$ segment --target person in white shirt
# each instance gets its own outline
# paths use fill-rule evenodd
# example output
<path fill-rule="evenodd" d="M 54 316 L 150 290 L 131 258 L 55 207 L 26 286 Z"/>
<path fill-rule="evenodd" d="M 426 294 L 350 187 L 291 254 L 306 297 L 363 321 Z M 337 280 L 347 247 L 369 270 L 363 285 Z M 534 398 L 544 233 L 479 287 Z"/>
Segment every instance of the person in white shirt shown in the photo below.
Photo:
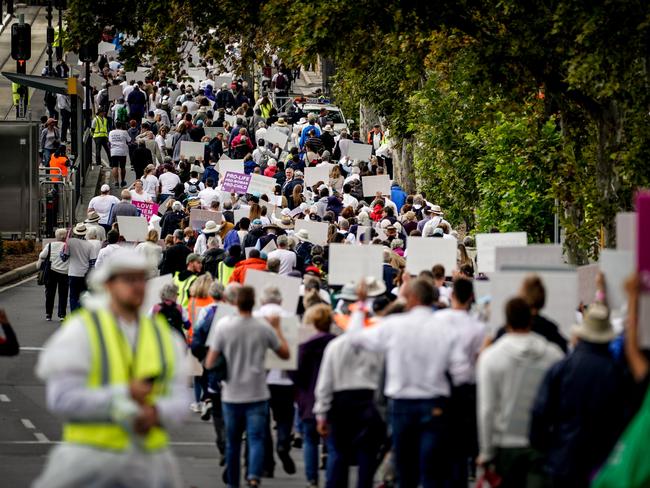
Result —
<path fill-rule="evenodd" d="M 185 101 L 182 104 L 182 106 L 186 107 L 188 112 L 189 113 L 193 115 L 198 111 L 199 107 L 199 106 L 193 99 L 193 97 L 191 93 L 187 93 L 185 97 Z"/>
<path fill-rule="evenodd" d="M 198 188 L 199 192 L 205 189 L 204 183 L 199 180 L 199 173 L 198 169 L 201 168 L 197 165 L 192 165 L 190 173 L 190 179 L 184 183 L 184 188 L 186 193 L 188 193 L 190 185 L 193 185 Z"/>
<path fill-rule="evenodd" d="M 173 197 L 175 187 L 181 183 L 180 177 L 171 170 L 171 166 L 165 165 L 162 173 L 158 179 L 161 187 L 160 192 L 160 199 L 159 203 L 163 203 L 167 198 Z"/>
<path fill-rule="evenodd" d="M 207 240 L 219 232 L 221 226 L 217 225 L 215 221 L 210 220 L 206 222 L 204 227 L 198 237 L 197 237 L 193 252 L 201 257 L 207 250 Z"/>
<path fill-rule="evenodd" d="M 457 347 L 464 360 L 456 365 L 458 369 L 454 373 L 455 381 L 452 394 L 455 423 L 453 430 L 455 434 L 450 449 L 453 454 L 454 474 L 459 484 L 468 480 L 468 469 L 469 463 L 474 463 L 478 455 L 478 445 L 476 411 L 476 363 L 487 333 L 486 325 L 471 315 L 469 311 L 472 304 L 474 295 L 472 281 L 458 277 L 454 282 L 450 297 L 451 307 L 436 312 L 434 316 L 436 323 L 448 328 L 457 333 L 458 337 Z"/>
<path fill-rule="evenodd" d="M 154 175 L 155 167 L 153 164 L 149 164 L 144 170 L 143 179 L 142 177 L 143 190 L 148 194 L 151 201 L 156 201 L 157 199 L 159 188 L 159 182 L 158 178 Z"/>
<path fill-rule="evenodd" d="M 386 353 L 386 372 L 385 395 L 390 398 L 390 418 L 395 466 L 400 486 L 415 487 L 420 483 L 424 486 L 445 486 L 451 475 L 445 447 L 449 439 L 446 428 L 451 390 L 447 374 L 453 375 L 457 369 L 455 365 L 464 359 L 458 355 L 457 334 L 447 328 L 435 326 L 432 307 L 435 299 L 435 288 L 427 279 L 407 279 L 402 289 L 402 296 L 406 303 L 406 313 L 392 315 L 381 320 L 377 326 L 352 333 L 349 338 L 351 345 L 372 351 Z M 420 459 L 426 459 L 427 463 L 421 463 Z"/>
<path fill-rule="evenodd" d="M 112 176 L 116 186 L 121 185 L 122 187 L 126 186 L 126 166 L 127 156 L 129 155 L 128 144 L 131 141 L 131 137 L 125 129 L 124 124 L 120 122 L 116 122 L 116 129 L 109 132 L 108 137 L 110 147 L 111 157 L 110 165 L 112 169 Z"/>
<path fill-rule="evenodd" d="M 89 213 L 94 211 L 100 216 L 99 224 L 103 226 L 106 230 L 110 230 L 110 226 L 108 224 L 108 220 L 112 206 L 119 203 L 119 199 L 109 193 L 111 187 L 107 184 L 103 184 L 100 189 L 101 194 L 92 198 L 89 202 L 87 212 Z"/>
<path fill-rule="evenodd" d="M 479 465 L 494 464 L 495 470 L 502 478 L 502 487 L 509 488 L 526 486 L 527 469 L 511 469 L 515 466 L 528 466 L 532 461 L 529 445 L 529 435 L 530 415 L 537 392 L 547 370 L 565 356 L 561 349 L 541 336 L 531 331 L 532 317 L 530 307 L 523 298 L 517 297 L 508 301 L 505 306 L 506 326 L 507 333 L 482 352 L 477 362 L 477 409 L 480 453 L 478 460 Z"/>
<path fill-rule="evenodd" d="M 349 466 L 355 462 L 358 466 L 358 487 L 372 487 L 377 464 L 378 453 L 385 438 L 385 425 L 378 412 L 374 402 L 375 395 L 380 386 L 382 377 L 384 358 L 382 354 L 353 347 L 349 339 L 351 334 L 373 324 L 367 320 L 368 310 L 364 287 L 348 323 L 344 334 L 331 341 L 326 347 L 321 365 L 315 390 L 315 403 L 313 411 L 316 416 L 318 433 L 328 440 L 328 451 L 327 484 L 334 487 L 347 486 Z"/>
<path fill-rule="evenodd" d="M 280 262 L 280 269 L 278 274 L 283 275 L 289 275 L 293 271 L 297 264 L 297 258 L 295 252 L 288 249 L 289 245 L 289 238 L 285 235 L 281 235 L 276 239 L 277 249 L 268 254 L 268 259 L 278 259 Z"/>
<path fill-rule="evenodd" d="M 210 209 L 212 201 L 221 201 L 220 196 L 221 192 L 213 187 L 215 183 L 211 178 L 206 179 L 206 187 L 197 194 L 200 199 L 202 208 L 206 209 Z"/>
<path fill-rule="evenodd" d="M 350 194 L 351 190 L 351 187 L 349 183 L 343 185 L 343 206 L 346 207 L 350 206 L 356 211 L 360 201 Z"/>
<path fill-rule="evenodd" d="M 94 248 L 92 244 L 84 239 L 87 232 L 85 224 L 79 223 L 74 228 L 72 234 L 67 240 L 62 256 L 64 260 L 69 261 L 68 273 L 69 281 L 69 292 L 70 308 L 71 312 L 80 308 L 80 295 L 87 289 L 86 276 L 89 270 L 91 261 L 93 258 Z"/>
<path fill-rule="evenodd" d="M 54 300 L 58 288 L 58 316 L 61 321 L 66 317 L 68 290 L 68 269 L 69 265 L 68 261 L 62 261 L 60 253 L 64 249 L 67 232 L 65 228 L 60 228 L 55 231 L 55 240 L 44 247 L 39 256 L 37 265 L 39 269 L 44 260 L 49 259 L 50 265 L 50 270 L 45 284 L 46 306 L 46 320 L 51 322 L 54 306 Z"/>
<path fill-rule="evenodd" d="M 130 191 L 132 201 L 148 202 L 152 201 L 151 197 L 144 189 L 143 181 L 139 179 L 134 182 Z"/>
<path fill-rule="evenodd" d="M 115 252 L 122 248 L 118 243 L 119 239 L 119 232 L 112 230 L 107 233 L 107 240 L 108 244 L 103 248 L 99 251 L 95 265 L 96 270 L 101 268 L 105 260 Z"/>
<path fill-rule="evenodd" d="M 160 103 L 156 103 L 156 108 L 152 111 L 154 112 L 154 116 L 160 116 L 160 122 L 162 126 L 171 127 L 171 123 L 168 115 L 166 111 L 162 108 L 162 104 Z"/>

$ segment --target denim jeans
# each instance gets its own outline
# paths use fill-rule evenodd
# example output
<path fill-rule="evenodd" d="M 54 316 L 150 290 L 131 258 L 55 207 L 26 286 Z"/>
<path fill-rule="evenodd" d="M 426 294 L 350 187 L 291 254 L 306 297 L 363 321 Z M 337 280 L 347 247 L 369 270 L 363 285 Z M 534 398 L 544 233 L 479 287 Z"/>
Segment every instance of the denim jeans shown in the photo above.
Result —
<path fill-rule="evenodd" d="M 85 277 L 79 277 L 69 276 L 69 290 L 70 308 L 71 312 L 76 310 L 81 307 L 80 300 L 80 294 L 87 290 L 86 280 Z"/>
<path fill-rule="evenodd" d="M 424 488 L 435 488 L 448 486 L 450 475 L 450 457 L 447 451 L 448 432 L 447 417 L 447 401 L 444 397 L 435 399 L 401 400 L 390 400 L 390 421 L 392 429 L 394 461 L 399 488 L 417 488 L 420 484 Z"/>
<path fill-rule="evenodd" d="M 320 437 L 316 428 L 316 419 L 303 419 L 301 423 L 303 439 L 303 450 L 306 478 L 309 483 L 318 484 L 319 472 L 319 445 Z"/>
<path fill-rule="evenodd" d="M 231 403 L 223 402 L 222 406 L 226 432 L 226 461 L 229 487 L 239 487 L 240 479 L 240 466 L 242 435 L 246 430 L 248 450 L 248 479 L 261 480 L 264 458 L 264 452 L 265 430 L 268 417 L 268 401 L 248 403 Z"/>

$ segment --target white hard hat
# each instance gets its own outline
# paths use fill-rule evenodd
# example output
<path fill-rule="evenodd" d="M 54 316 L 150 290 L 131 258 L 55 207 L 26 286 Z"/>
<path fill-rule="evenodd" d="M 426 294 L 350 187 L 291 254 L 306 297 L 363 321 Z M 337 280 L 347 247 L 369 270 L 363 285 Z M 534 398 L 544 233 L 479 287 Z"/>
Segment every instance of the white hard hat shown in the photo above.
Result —
<path fill-rule="evenodd" d="M 135 272 L 146 272 L 150 271 L 150 266 L 145 258 L 144 260 L 142 255 L 133 249 L 123 248 L 115 251 L 109 255 L 99 268 L 95 268 L 88 279 L 93 285 L 97 286 L 105 284 L 108 280 L 119 274 Z"/>

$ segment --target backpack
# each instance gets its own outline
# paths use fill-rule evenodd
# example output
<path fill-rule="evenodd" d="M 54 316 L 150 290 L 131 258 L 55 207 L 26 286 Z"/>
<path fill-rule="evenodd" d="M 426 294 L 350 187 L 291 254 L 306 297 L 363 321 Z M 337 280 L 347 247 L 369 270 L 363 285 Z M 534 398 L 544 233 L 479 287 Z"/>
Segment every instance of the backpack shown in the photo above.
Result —
<path fill-rule="evenodd" d="M 128 121 L 128 111 L 126 107 L 127 106 L 121 105 L 118 109 L 116 113 L 116 121 L 122 123 L 127 123 Z"/>
<path fill-rule="evenodd" d="M 181 310 L 178 304 L 172 303 L 162 302 L 155 306 L 154 310 L 154 314 L 158 313 L 162 315 L 173 329 L 179 332 L 184 339 L 183 325 L 182 314 Z"/>
<path fill-rule="evenodd" d="M 287 81 L 285 75 L 281 73 L 278 73 L 278 75 L 276 79 L 275 84 L 276 89 L 281 90 L 282 90 L 286 89 L 287 85 Z"/>

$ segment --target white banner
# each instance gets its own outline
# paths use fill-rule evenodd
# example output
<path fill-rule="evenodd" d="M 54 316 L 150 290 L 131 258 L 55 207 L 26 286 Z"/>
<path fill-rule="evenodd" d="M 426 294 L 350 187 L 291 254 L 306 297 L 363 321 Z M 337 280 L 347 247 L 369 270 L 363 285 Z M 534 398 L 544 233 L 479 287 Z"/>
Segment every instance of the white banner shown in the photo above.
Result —
<path fill-rule="evenodd" d="M 374 277 L 381 281 L 383 278 L 383 246 L 377 245 L 358 246 L 343 244 L 331 244 L 329 247 L 329 285 L 344 285 L 351 282 L 357 282 L 363 277 Z"/>
<path fill-rule="evenodd" d="M 295 233 L 304 228 L 309 234 L 309 242 L 322 246 L 327 245 L 328 239 L 329 224 L 321 222 L 303 219 L 299 219 L 295 221 Z"/>
<path fill-rule="evenodd" d="M 613 312 L 627 304 L 627 297 L 624 291 L 624 282 L 636 269 L 635 251 L 631 251 L 607 249 L 602 249 L 600 255 L 600 269 L 604 273 L 606 282 L 608 305 Z"/>
<path fill-rule="evenodd" d="M 250 207 L 248 206 L 243 206 L 238 209 L 233 210 L 234 218 L 234 223 L 237 224 L 241 219 L 245 217 L 248 218 L 250 213 Z"/>
<path fill-rule="evenodd" d="M 616 249 L 619 250 L 634 251 L 636 254 L 637 240 L 637 212 L 621 212 L 616 214 Z"/>
<path fill-rule="evenodd" d="M 181 141 L 180 152 L 180 159 L 188 159 L 193 156 L 196 160 L 203 160 L 205 153 L 205 144 L 201 142 Z"/>
<path fill-rule="evenodd" d="M 255 288 L 256 304 L 257 308 L 261 307 L 260 298 L 265 288 L 272 286 L 278 288 L 282 295 L 282 309 L 291 314 L 296 314 L 299 300 L 300 300 L 300 287 L 302 283 L 301 278 L 286 276 L 259 270 L 249 269 L 246 272 L 245 284 Z"/>
<path fill-rule="evenodd" d="M 498 271 L 520 269 L 537 269 L 546 267 L 551 268 L 568 268 L 569 266 L 564 262 L 563 249 L 562 245 L 546 244 L 531 244 L 533 245 L 510 247 L 499 247 L 495 248 L 495 269 Z"/>
<path fill-rule="evenodd" d="M 113 85 L 109 87 L 108 92 L 109 100 L 113 101 L 123 97 L 123 89 L 121 85 Z"/>
<path fill-rule="evenodd" d="M 244 174 L 244 163 L 243 159 L 236 160 L 228 159 L 223 159 L 223 157 L 218 161 L 216 170 L 217 169 L 221 178 L 228 172 L 240 173 Z"/>
<path fill-rule="evenodd" d="M 117 221 L 120 233 L 127 242 L 142 242 L 146 240 L 148 231 L 148 224 L 146 218 L 141 216 L 117 216 Z"/>
<path fill-rule="evenodd" d="M 371 157 L 372 151 L 372 145 L 355 143 L 348 144 L 348 155 L 349 159 L 353 160 L 364 161 L 369 161 Z"/>
<path fill-rule="evenodd" d="M 251 174 L 251 179 L 248 188 L 248 193 L 251 194 L 259 193 L 261 195 L 265 194 L 270 196 L 274 196 L 275 187 L 278 181 L 273 178 L 257 174 Z"/>
<path fill-rule="evenodd" d="M 320 181 L 329 187 L 329 180 L 330 170 L 331 170 L 329 166 L 320 166 L 318 167 L 306 167 L 304 171 L 304 180 L 306 187 L 310 187 L 314 185 Z"/>
<path fill-rule="evenodd" d="M 288 136 L 286 134 L 271 127 L 267 129 L 266 135 L 263 138 L 266 143 L 276 144 L 282 149 L 285 147 L 288 140 Z"/>
<path fill-rule="evenodd" d="M 141 313 L 148 315 L 153 306 L 161 302 L 160 293 L 164 285 L 173 283 L 173 279 L 171 274 L 167 274 L 165 275 L 159 276 L 152 278 L 147 281 L 145 292 L 145 297 L 141 309 Z"/>
<path fill-rule="evenodd" d="M 444 266 L 446 276 L 452 276 L 453 271 L 457 268 L 457 243 L 456 239 L 450 239 L 426 237 L 408 237 L 408 243 L 406 265 L 406 269 L 409 274 L 416 275 L 425 270 L 431 271 L 434 265 L 439 264 Z"/>
<path fill-rule="evenodd" d="M 267 348 L 264 367 L 265 369 L 288 370 L 296 370 L 298 363 L 299 333 L 299 329 L 300 323 L 296 315 L 289 317 L 282 317 L 280 326 L 289 347 L 290 358 L 286 360 L 279 358 L 275 352 Z"/>
<path fill-rule="evenodd" d="M 476 235 L 477 257 L 477 263 L 479 271 L 483 273 L 490 273 L 496 271 L 495 262 L 495 247 L 506 247 L 527 246 L 527 232 L 510 232 L 508 233 L 480 233 Z"/>
<path fill-rule="evenodd" d="M 389 175 L 379 175 L 375 176 L 366 176 L 362 177 L 362 181 L 363 191 L 364 197 L 375 197 L 376 193 L 379 192 L 383 195 L 390 196 L 391 192 L 391 181 Z"/>

